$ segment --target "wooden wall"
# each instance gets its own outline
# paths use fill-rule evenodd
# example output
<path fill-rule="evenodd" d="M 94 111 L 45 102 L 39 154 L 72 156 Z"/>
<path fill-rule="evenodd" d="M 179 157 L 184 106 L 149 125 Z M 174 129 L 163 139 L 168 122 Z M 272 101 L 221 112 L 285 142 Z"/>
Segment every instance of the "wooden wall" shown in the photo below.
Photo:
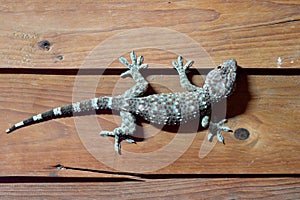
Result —
<path fill-rule="evenodd" d="M 0 196 L 8 198 L 27 197 L 38 199 L 43 198 L 65 198 L 76 197 L 81 199 L 98 198 L 176 198 L 207 199 L 224 198 L 228 199 L 259 198 L 300 198 L 300 145 L 300 2 L 296 0 L 226 1 L 183 1 L 134 0 L 130 1 L 20 1 L 0 3 L 0 108 L 1 114 L 0 133 Z M 186 59 L 196 60 L 189 76 L 195 84 L 201 86 L 206 72 L 214 66 L 229 58 L 235 58 L 240 66 L 236 91 L 227 101 L 227 106 L 221 105 L 221 109 L 227 108 L 228 125 L 234 130 L 245 128 L 251 133 L 247 140 L 239 140 L 231 133 L 224 133 L 226 145 L 206 142 L 207 130 L 195 130 L 195 124 L 191 123 L 180 134 L 176 129 L 169 127 L 161 129 L 140 121 L 137 135 L 148 138 L 135 144 L 123 144 L 124 156 L 113 153 L 113 144 L 109 148 L 99 145 L 108 140 L 98 135 L 100 130 L 112 130 L 121 122 L 119 117 L 108 113 L 59 119 L 38 124 L 18 130 L 8 136 L 4 131 L 15 123 L 39 113 L 78 100 L 103 95 L 120 94 L 135 83 L 130 78 L 122 79 L 118 75 L 126 70 L 118 61 L 119 55 L 128 58 L 132 49 L 145 57 L 145 63 L 149 63 L 149 69 L 143 72 L 151 84 L 148 94 L 166 92 L 183 91 L 171 63 L 180 53 Z M 171 141 L 176 141 L 174 150 L 151 156 L 169 144 L 174 145 Z"/>

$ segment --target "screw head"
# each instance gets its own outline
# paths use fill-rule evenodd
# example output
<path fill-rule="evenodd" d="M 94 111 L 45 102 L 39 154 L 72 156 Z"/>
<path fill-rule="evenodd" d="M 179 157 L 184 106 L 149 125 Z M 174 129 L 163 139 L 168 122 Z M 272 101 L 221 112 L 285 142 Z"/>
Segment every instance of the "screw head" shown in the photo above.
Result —
<path fill-rule="evenodd" d="M 243 128 L 239 128 L 235 130 L 234 133 L 235 138 L 239 140 L 245 140 L 249 138 L 250 134 L 250 133 L 247 129 Z"/>

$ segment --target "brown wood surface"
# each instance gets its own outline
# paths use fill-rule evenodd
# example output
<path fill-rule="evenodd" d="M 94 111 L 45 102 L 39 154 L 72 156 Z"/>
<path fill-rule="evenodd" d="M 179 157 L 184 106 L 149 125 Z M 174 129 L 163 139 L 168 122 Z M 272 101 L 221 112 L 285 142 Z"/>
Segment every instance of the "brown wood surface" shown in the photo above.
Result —
<path fill-rule="evenodd" d="M 69 199 L 70 197 L 76 199 L 108 199 L 136 199 L 221 199 L 297 199 L 294 197 L 299 197 L 299 180 L 287 178 L 273 178 L 261 180 L 257 178 L 253 178 L 237 179 L 239 178 L 227 179 L 216 178 L 214 179 L 185 179 L 149 180 L 145 182 L 140 181 L 116 182 L 112 183 L 108 182 L 103 182 L 99 179 L 90 180 L 91 182 L 86 183 L 82 182 L 74 183 L 16 183 L 12 188 L 11 184 L 2 184 L 2 188 L 6 192 L 0 192 L 1 197 L 7 199 L 16 199 L 21 197 L 27 199 Z M 28 188 L 32 188 L 32 192 L 28 192 Z"/>
<path fill-rule="evenodd" d="M 298 76 L 257 76 L 251 75 L 245 81 L 245 77 L 240 77 L 237 83 L 236 93 L 228 101 L 228 124 L 234 131 L 238 128 L 247 128 L 251 134 L 249 139 L 244 141 L 236 140 L 232 134 L 224 134 L 227 145 L 217 144 L 209 154 L 201 160 L 198 156 L 200 147 L 204 140 L 207 130 L 199 131 L 196 136 L 193 128 L 182 131 L 178 131 L 182 138 L 187 140 L 181 145 L 189 146 L 188 139 L 195 135 L 193 142 L 186 152 L 175 162 L 158 171 L 158 173 L 190 173 L 194 174 L 229 173 L 285 173 L 290 174 L 299 173 L 300 152 L 299 145 L 300 140 L 299 131 L 300 110 L 299 85 L 300 80 Z M 62 164 L 68 166 L 94 169 L 107 168 L 88 154 L 89 147 L 85 148 L 81 143 L 81 139 L 85 141 L 106 139 L 99 136 L 99 127 L 93 127 L 93 118 L 97 117 L 97 119 L 104 130 L 113 130 L 120 122 L 120 117 L 109 114 L 82 116 L 52 120 L 18 130 L 9 135 L 1 134 L 1 159 L 4 164 L 0 166 L 2 175 L 46 175 L 52 172 L 51 166 Z M 72 101 L 73 87 L 75 76 L 48 75 L 39 76 L 35 75 L 9 75 L 1 76 L 1 112 L 4 117 L 1 124 L 1 130 L 5 130 L 15 123 L 31 116 Z M 100 78 L 95 94 L 89 91 L 93 79 L 98 79 L 98 76 L 81 76 L 81 82 L 84 87 L 78 89 L 82 95 L 81 99 L 94 96 L 111 94 L 115 92 L 115 88 L 119 88 L 118 94 L 128 88 L 133 81 L 129 78 L 123 80 L 117 76 L 107 76 Z M 168 129 L 157 133 L 136 145 L 124 144 L 124 150 L 140 153 L 155 151 L 171 142 L 178 130 Z M 159 76 L 150 78 L 155 82 L 164 81 L 171 83 L 178 81 L 178 76 L 169 76 L 163 77 Z M 153 84 L 153 90 L 159 92 L 176 90 L 176 85 L 168 87 Z M 153 126 L 143 122 L 140 131 L 146 134 L 153 129 Z M 112 157 L 116 165 L 122 165 L 123 159 L 112 152 Z M 201 83 L 201 76 L 193 76 L 195 84 Z M 144 165 L 137 160 L 132 160 L 134 166 Z M 87 132 L 83 139 L 78 136 L 82 131 Z M 10 84 L 15 85 L 12 92 Z M 82 121 L 84 127 L 80 127 L 81 120 Z M 196 126 L 193 122 L 188 126 Z"/>
<path fill-rule="evenodd" d="M 28 1 L 0 2 L 0 110 L 1 114 L 0 133 L 0 196 L 4 198 L 12 197 L 49 198 L 66 198 L 75 197 L 86 199 L 97 197 L 108 198 L 157 198 L 225 198 L 229 199 L 258 198 L 299 199 L 300 145 L 300 89 L 300 58 L 300 2 L 296 0 L 236 1 L 145 1 L 66 1 L 54 2 Z M 224 134 L 226 145 L 205 143 L 207 130 L 195 130 L 195 124 L 191 123 L 182 131 L 168 127 L 162 130 L 139 120 L 138 135 L 148 138 L 135 144 L 123 144 L 124 151 L 145 154 L 157 151 L 179 136 L 180 145 L 176 147 L 173 153 L 186 146 L 181 156 L 163 167 L 149 172 L 138 172 L 147 168 L 146 164 L 157 161 L 148 158 L 140 159 L 124 155 L 120 156 L 112 152 L 105 158 L 113 161 L 111 167 L 100 161 L 92 154 L 102 149 L 93 143 L 105 139 L 97 135 L 101 129 L 111 130 L 121 122 L 119 116 L 108 113 L 59 119 L 42 123 L 18 130 L 9 135 L 4 134 L 5 130 L 15 123 L 40 112 L 78 100 L 101 95 L 120 94 L 135 83 L 130 78 L 122 79 L 117 75 L 125 70 L 118 62 L 118 56 L 127 56 L 134 46 L 137 52 L 143 55 L 150 69 L 144 71 L 152 86 L 148 93 L 182 91 L 170 63 L 179 54 L 196 61 L 191 74 L 193 83 L 201 86 L 205 77 L 198 75 L 202 68 L 207 69 L 229 58 L 236 58 L 241 69 L 235 94 L 227 100 L 227 125 L 233 129 L 246 128 L 250 133 L 249 139 L 242 141 L 235 138 L 232 133 Z M 39 41 L 48 40 L 51 45 L 49 50 L 39 48 Z M 159 162 L 172 158 L 173 154 L 156 156 Z M 57 168 L 59 164 L 66 166 L 62 171 Z M 208 149 L 199 149 L 204 142 Z M 113 149 L 113 145 L 107 150 L 102 150 L 107 153 Z M 93 126 L 96 120 L 101 127 Z M 121 167 L 126 164 L 132 170 Z"/>
<path fill-rule="evenodd" d="M 79 68 L 89 53 L 102 42 L 124 32 L 138 28 L 147 28 L 152 27 L 165 28 L 182 33 L 189 37 L 205 49 L 216 63 L 234 56 L 242 66 L 249 67 L 277 68 L 279 56 L 283 62 L 279 67 L 290 68 L 298 68 L 300 52 L 299 46 L 300 40 L 299 22 L 300 16 L 300 6 L 298 1 L 279 0 L 273 1 L 250 1 L 246 0 L 225 2 L 221 1 L 149 1 L 80 1 L 44 2 L 34 1 L 1 3 L 1 25 L 0 40 L 1 44 L 0 55 L 0 68 L 57 68 L 61 69 L 72 68 Z M 120 38 L 112 45 L 122 49 L 134 41 L 138 44 L 145 43 L 147 31 L 142 32 L 135 37 Z M 40 40 L 49 40 L 52 45 L 50 51 L 43 51 L 37 45 Z M 169 38 L 164 41 L 173 47 L 181 48 L 182 44 Z M 184 49 L 184 52 L 192 52 L 197 55 L 192 49 Z M 59 54 L 64 57 L 63 62 L 58 59 Z M 112 56 L 108 49 L 105 56 Z M 90 66 L 98 68 L 106 66 Z"/>

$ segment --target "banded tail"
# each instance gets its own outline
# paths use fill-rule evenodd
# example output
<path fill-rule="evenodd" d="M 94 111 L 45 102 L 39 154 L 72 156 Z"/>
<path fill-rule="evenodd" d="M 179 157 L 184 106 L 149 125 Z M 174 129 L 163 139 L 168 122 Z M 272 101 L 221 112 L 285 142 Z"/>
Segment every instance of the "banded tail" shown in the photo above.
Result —
<path fill-rule="evenodd" d="M 38 123 L 43 121 L 47 121 L 53 119 L 66 116 L 71 116 L 76 113 L 86 112 L 94 110 L 107 109 L 111 109 L 112 103 L 112 97 L 98 97 L 100 98 L 96 98 L 85 100 L 67 105 L 60 107 L 58 107 L 40 114 L 36 115 L 32 117 L 17 123 L 10 128 L 6 130 L 6 133 L 10 133 L 15 130 L 23 127 Z"/>

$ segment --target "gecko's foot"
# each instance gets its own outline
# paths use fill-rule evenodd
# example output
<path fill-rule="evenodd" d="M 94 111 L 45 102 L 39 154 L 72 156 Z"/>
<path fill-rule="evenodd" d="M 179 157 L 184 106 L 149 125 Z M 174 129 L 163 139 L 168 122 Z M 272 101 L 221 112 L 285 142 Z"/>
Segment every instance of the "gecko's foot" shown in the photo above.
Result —
<path fill-rule="evenodd" d="M 183 63 L 183 58 L 180 56 L 178 56 L 177 62 L 175 61 L 172 62 L 173 67 L 176 69 L 179 74 L 179 75 L 184 74 L 185 74 L 187 69 L 192 66 L 194 62 L 192 60 L 188 61 L 184 66 Z"/>
<path fill-rule="evenodd" d="M 124 140 L 129 143 L 136 143 L 135 140 L 134 140 L 128 135 L 123 133 L 123 132 L 120 128 L 116 128 L 113 132 L 107 131 L 101 131 L 100 134 L 101 136 L 105 136 L 114 137 L 115 139 L 114 147 L 115 151 L 119 154 L 121 154 L 121 142 Z"/>
<path fill-rule="evenodd" d="M 133 50 L 130 54 L 131 61 L 132 63 L 130 64 L 127 60 L 126 58 L 122 57 L 119 58 L 119 60 L 121 63 L 129 68 L 129 70 L 121 74 L 121 77 L 125 77 L 125 76 L 129 75 L 133 76 L 134 73 L 139 73 L 137 72 L 141 69 L 144 69 L 148 67 L 148 65 L 147 64 L 143 64 L 144 59 L 143 56 L 141 56 L 137 57 L 135 52 Z"/>
<path fill-rule="evenodd" d="M 223 124 L 228 120 L 224 119 L 216 123 L 212 122 L 210 122 L 208 138 L 209 141 L 212 141 L 213 137 L 216 135 L 219 142 L 220 142 L 224 144 L 224 138 L 221 132 L 222 131 L 228 132 L 232 132 L 232 130 L 227 126 L 223 126 Z"/>

